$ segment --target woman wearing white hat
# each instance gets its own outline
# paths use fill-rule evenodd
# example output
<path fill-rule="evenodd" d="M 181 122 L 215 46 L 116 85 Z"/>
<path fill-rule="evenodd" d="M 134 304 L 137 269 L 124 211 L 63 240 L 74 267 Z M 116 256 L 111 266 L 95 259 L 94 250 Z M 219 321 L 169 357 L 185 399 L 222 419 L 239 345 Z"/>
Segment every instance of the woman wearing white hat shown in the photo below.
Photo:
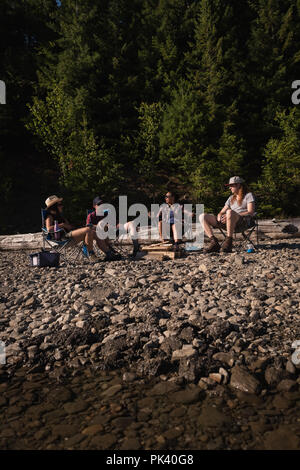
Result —
<path fill-rule="evenodd" d="M 63 203 L 62 205 L 63 198 L 60 198 L 54 195 L 52 195 L 46 199 L 45 203 L 47 209 L 45 217 L 45 222 L 48 233 L 54 232 L 55 227 L 54 226 L 56 220 L 60 229 L 64 230 L 67 238 L 71 238 L 73 243 L 76 244 L 82 241 L 85 241 L 89 253 L 89 257 L 90 261 L 99 261 L 95 254 L 93 250 L 93 241 L 95 236 L 93 230 L 90 226 L 72 230 L 72 227 L 68 221 L 64 218 L 63 213 Z"/>
<path fill-rule="evenodd" d="M 210 239 L 210 243 L 203 253 L 220 252 L 220 247 L 222 252 L 231 252 L 232 248 L 232 239 L 235 228 L 241 231 L 250 227 L 252 223 L 255 210 L 255 200 L 253 194 L 248 189 L 243 179 L 238 176 L 230 177 L 229 183 L 225 186 L 229 186 L 232 194 L 227 200 L 223 208 L 217 216 L 210 214 L 203 214 L 199 217 L 205 232 Z M 213 234 L 212 228 L 219 226 L 227 230 L 227 235 L 225 240 L 221 248 L 217 239 Z"/>

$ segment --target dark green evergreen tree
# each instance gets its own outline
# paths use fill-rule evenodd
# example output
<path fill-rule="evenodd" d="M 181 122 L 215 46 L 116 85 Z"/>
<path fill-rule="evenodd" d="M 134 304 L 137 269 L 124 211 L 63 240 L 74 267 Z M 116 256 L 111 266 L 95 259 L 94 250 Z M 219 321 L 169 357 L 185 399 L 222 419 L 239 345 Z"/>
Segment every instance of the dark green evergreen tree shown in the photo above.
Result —
<path fill-rule="evenodd" d="M 268 141 L 264 150 L 263 173 L 257 186 L 262 201 L 260 205 L 260 210 L 263 215 L 271 216 L 292 215 L 296 216 L 299 215 L 300 185 L 300 110 L 296 107 L 288 111 L 283 110 L 278 110 L 273 124 L 278 127 L 278 135 L 272 138 Z"/>
<path fill-rule="evenodd" d="M 248 128 L 247 143 L 249 151 L 248 173 L 258 176 L 261 170 L 262 150 L 269 139 L 276 135 L 278 127 L 274 125 L 278 107 L 288 109 L 291 105 L 291 83 L 300 76 L 300 59 L 298 45 L 300 39 L 299 18 L 299 2 L 292 0 L 255 0 L 250 3 L 255 16 L 252 22 L 251 32 L 248 43 L 249 51 L 249 64 L 248 83 L 250 94 L 248 112 Z"/>

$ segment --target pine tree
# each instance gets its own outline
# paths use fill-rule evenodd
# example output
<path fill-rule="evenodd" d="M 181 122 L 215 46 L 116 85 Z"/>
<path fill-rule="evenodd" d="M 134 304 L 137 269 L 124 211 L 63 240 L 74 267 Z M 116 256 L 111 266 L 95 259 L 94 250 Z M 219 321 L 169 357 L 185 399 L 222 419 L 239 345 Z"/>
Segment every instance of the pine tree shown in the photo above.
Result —
<path fill-rule="evenodd" d="M 195 47 L 189 55 L 189 77 L 194 93 L 197 97 L 198 109 L 205 109 L 205 122 L 202 134 L 204 138 L 199 136 L 203 149 L 200 144 L 196 165 L 190 176 L 195 196 L 208 204 L 210 208 L 218 205 L 224 196 L 224 182 L 233 174 L 241 174 L 247 155 L 243 136 L 245 123 L 241 117 L 244 107 L 244 94 L 246 75 L 246 53 L 243 48 L 246 34 L 249 29 L 249 10 L 238 3 L 229 3 L 223 0 L 202 0 L 199 4 L 199 8 L 195 23 Z"/>
<path fill-rule="evenodd" d="M 189 58 L 190 78 L 201 92 L 209 110 L 211 120 L 218 118 L 222 121 L 233 101 L 237 103 L 238 108 L 243 92 L 246 77 L 245 70 L 245 57 L 247 53 L 245 49 L 245 40 L 249 24 L 249 10 L 238 2 L 228 2 L 224 0 L 200 0 L 199 9 L 195 22 L 195 46 Z"/>
<path fill-rule="evenodd" d="M 141 175 L 143 190 L 148 193 L 153 202 L 155 199 L 156 193 L 160 185 L 160 167 L 159 162 L 160 144 L 159 140 L 161 128 L 163 112 L 163 106 L 159 103 L 154 103 L 150 104 L 145 103 L 141 103 L 139 110 L 139 132 L 136 141 L 138 147 L 139 157 L 137 161 L 137 171 L 139 175 Z"/>
<path fill-rule="evenodd" d="M 100 5 L 90 0 L 86 2 L 65 0 L 59 10 L 54 24 L 57 40 L 42 51 L 46 64 L 40 72 L 40 87 L 31 107 L 32 119 L 30 127 L 46 146 L 59 163 L 61 174 L 61 181 L 66 188 L 73 189 L 73 201 L 77 191 L 84 193 L 83 201 L 91 197 L 86 188 L 97 188 L 109 196 L 121 186 L 130 158 L 127 136 L 135 127 L 137 119 L 135 107 L 137 103 L 136 96 L 137 74 L 129 72 L 129 62 L 132 66 L 137 53 L 133 39 L 134 25 L 133 8 L 126 8 L 125 1 L 102 1 Z M 92 160 L 90 151 L 94 156 L 93 171 L 88 171 Z M 81 174 L 74 162 L 80 162 Z M 75 177 L 76 186 L 72 183 Z"/>
<path fill-rule="evenodd" d="M 165 101 L 169 99 L 172 91 L 177 85 L 179 80 L 184 78 L 186 73 L 186 65 L 185 56 L 186 52 L 190 50 L 190 43 L 193 37 L 193 20 L 195 13 L 195 6 L 197 2 L 194 0 L 144 0 L 141 15 L 141 19 L 143 26 L 139 40 L 139 56 L 141 60 L 142 68 L 145 79 L 145 99 L 149 102 Z"/>
<path fill-rule="evenodd" d="M 269 139 L 277 133 L 277 126 L 274 127 L 274 119 L 279 106 L 288 109 L 291 105 L 291 87 L 292 81 L 300 76 L 300 58 L 297 44 L 300 40 L 299 17 L 299 11 L 298 2 L 293 0 L 257 0 L 249 2 L 255 15 L 252 25 L 248 43 L 249 53 L 248 95 L 250 92 L 248 111 L 248 130 L 246 138 L 250 156 L 248 172 L 256 176 L 260 175 L 262 158 L 261 150 Z"/>
<path fill-rule="evenodd" d="M 168 169 L 172 163 L 174 171 L 182 180 L 189 179 L 189 175 L 194 171 L 199 161 L 199 157 L 205 149 L 205 136 L 207 121 L 207 114 L 205 108 L 199 99 L 199 96 L 187 81 L 182 80 L 173 91 L 171 97 L 171 102 L 166 107 L 162 120 L 162 128 L 160 136 L 160 159 L 163 165 Z"/>
<path fill-rule="evenodd" d="M 263 214 L 274 215 L 299 215 L 300 183 L 300 112 L 298 108 L 294 108 L 289 111 L 281 110 L 277 111 L 274 123 L 278 128 L 278 136 L 270 139 L 266 145 L 264 152 L 265 161 L 264 159 L 262 176 L 258 184 L 258 189 L 260 192 L 263 202 L 260 209 Z"/>

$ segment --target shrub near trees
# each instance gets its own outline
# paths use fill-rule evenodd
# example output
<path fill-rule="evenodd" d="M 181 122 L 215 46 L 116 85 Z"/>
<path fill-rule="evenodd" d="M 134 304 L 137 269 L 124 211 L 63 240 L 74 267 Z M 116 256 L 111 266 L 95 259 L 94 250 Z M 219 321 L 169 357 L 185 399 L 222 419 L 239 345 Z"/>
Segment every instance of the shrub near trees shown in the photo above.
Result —
<path fill-rule="evenodd" d="M 204 203 L 207 210 L 218 210 L 227 194 L 223 184 L 231 174 L 238 174 L 246 178 L 258 195 L 260 214 L 264 216 L 299 215 L 299 109 L 291 103 L 292 82 L 300 78 L 300 57 L 298 47 L 300 36 L 300 4 L 298 0 L 246 0 L 242 1 L 208 0 L 62 0 L 60 7 L 55 0 L 1 0 L 0 78 L 7 84 L 7 105 L 0 105 L 0 187 L 4 203 L 0 209 L 0 232 L 39 228 L 39 208 L 48 193 L 62 193 L 80 223 L 94 193 L 104 193 L 112 201 L 120 194 L 129 194 L 129 199 L 158 202 L 166 186 L 176 186 L 192 200 Z M 22 216 L 19 206 L 20 193 L 32 209 Z"/>

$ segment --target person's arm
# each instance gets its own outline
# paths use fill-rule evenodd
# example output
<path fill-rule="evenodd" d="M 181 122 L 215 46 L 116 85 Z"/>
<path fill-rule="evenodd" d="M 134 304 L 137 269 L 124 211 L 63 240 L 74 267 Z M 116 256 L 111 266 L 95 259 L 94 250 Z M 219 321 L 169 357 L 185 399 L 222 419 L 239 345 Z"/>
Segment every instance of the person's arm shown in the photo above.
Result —
<path fill-rule="evenodd" d="M 249 216 L 247 215 L 253 216 L 255 212 L 255 209 L 254 202 L 249 202 L 247 205 L 247 211 L 243 212 L 238 215 L 243 216 Z"/>
<path fill-rule="evenodd" d="M 58 224 L 59 228 L 64 229 L 64 230 L 68 231 L 72 230 L 73 227 L 72 226 L 66 219 L 65 222 Z"/>
<path fill-rule="evenodd" d="M 50 215 L 46 218 L 45 222 L 46 228 L 48 232 L 53 232 L 54 230 L 54 225 L 52 217 Z"/>
<path fill-rule="evenodd" d="M 52 216 L 50 215 L 46 218 L 45 222 L 47 231 L 50 232 L 54 232 L 55 227 L 54 224 L 54 220 Z M 66 221 L 63 223 L 58 224 L 59 229 L 63 229 L 67 231 L 71 230 L 72 228 L 68 221 Z"/>
<path fill-rule="evenodd" d="M 183 211 L 182 209 L 183 214 L 185 214 L 191 217 L 192 217 L 196 214 L 193 212 L 191 212 L 185 209 L 184 208 L 182 205 Z"/>
<path fill-rule="evenodd" d="M 227 210 L 230 209 L 229 206 L 225 205 L 219 213 L 218 212 L 217 218 L 218 222 L 223 222 L 224 218 L 226 218 L 225 213 L 226 215 Z"/>

